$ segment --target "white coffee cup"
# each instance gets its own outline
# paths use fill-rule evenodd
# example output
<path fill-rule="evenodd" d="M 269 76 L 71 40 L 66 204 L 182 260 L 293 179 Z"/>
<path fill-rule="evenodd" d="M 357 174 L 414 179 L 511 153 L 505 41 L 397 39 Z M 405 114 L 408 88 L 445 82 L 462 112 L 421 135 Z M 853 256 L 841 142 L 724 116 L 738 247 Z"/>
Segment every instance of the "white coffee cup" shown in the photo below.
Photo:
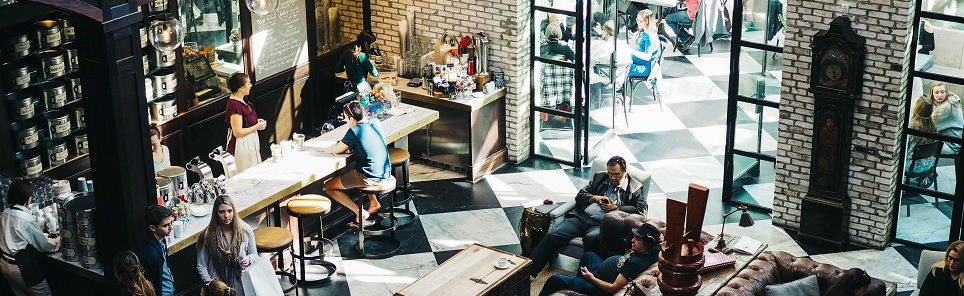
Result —
<path fill-rule="evenodd" d="M 271 144 L 270 149 L 272 157 L 272 161 L 275 162 L 279 162 L 283 152 L 282 150 L 282 146 L 278 144 Z"/>
<path fill-rule="evenodd" d="M 173 237 L 177 238 L 182 236 L 183 235 L 183 231 L 184 225 L 182 221 L 174 221 L 173 223 L 172 221 L 173 231 Z"/>
<path fill-rule="evenodd" d="M 509 261 L 507 258 L 503 257 L 500 257 L 497 262 L 497 266 L 499 266 L 501 268 L 507 267 L 509 265 Z"/>
<path fill-rule="evenodd" d="M 294 141 L 297 146 L 297 150 L 299 151 L 303 151 L 304 149 L 305 134 L 294 133 L 292 136 L 293 141 Z"/>

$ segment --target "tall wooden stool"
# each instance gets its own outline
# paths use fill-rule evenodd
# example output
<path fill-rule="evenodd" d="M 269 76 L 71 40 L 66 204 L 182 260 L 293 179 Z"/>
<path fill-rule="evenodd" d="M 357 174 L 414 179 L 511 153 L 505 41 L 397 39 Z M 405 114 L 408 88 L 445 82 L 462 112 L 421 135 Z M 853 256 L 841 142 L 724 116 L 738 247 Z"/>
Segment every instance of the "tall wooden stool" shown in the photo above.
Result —
<path fill-rule="evenodd" d="M 398 252 L 400 248 L 400 242 L 395 236 L 395 218 L 390 211 L 388 219 L 390 223 L 388 227 L 378 224 L 373 224 L 369 230 L 365 228 L 365 221 L 361 221 L 361 215 L 358 215 L 358 232 L 359 238 L 356 247 L 361 257 L 373 259 L 387 258 L 392 256 Z M 393 192 L 396 187 L 396 180 L 393 176 L 380 183 L 358 188 L 361 192 L 367 196 L 375 195 L 376 197 Z M 359 211 L 363 211 L 364 207 L 362 203 L 359 203 Z M 390 236 L 384 234 L 390 232 Z"/>
<path fill-rule="evenodd" d="M 258 253 L 275 253 L 278 258 L 278 266 L 279 270 L 274 271 L 276 275 L 281 275 L 283 279 L 287 277 L 292 287 L 283 290 L 285 294 L 298 287 L 298 283 L 296 275 L 294 274 L 295 268 L 294 260 L 293 259 L 288 267 L 291 271 L 290 273 L 284 269 L 284 259 L 283 252 L 287 249 L 291 249 L 291 254 L 294 254 L 293 245 L 293 237 L 289 229 L 278 227 L 264 227 L 254 230 L 257 250 Z"/>
<path fill-rule="evenodd" d="M 384 214 L 380 214 L 380 216 L 389 216 L 388 219 L 381 219 L 381 225 L 387 227 L 403 227 L 413 223 L 416 215 L 410 208 L 409 204 L 414 197 L 410 185 L 410 177 L 409 172 L 410 154 L 407 150 L 399 148 L 388 148 L 392 172 L 396 180 L 401 180 L 392 193 L 392 202 L 388 211 Z M 400 174 L 396 174 L 396 169 L 400 170 Z M 405 194 L 398 198 L 401 193 Z"/>
<path fill-rule="evenodd" d="M 331 276 L 335 273 L 336 267 L 333 263 L 325 260 L 325 254 L 324 245 L 328 244 L 334 247 L 332 241 L 324 237 L 322 219 L 331 209 L 331 201 L 326 197 L 319 195 L 300 195 L 290 199 L 288 203 L 288 209 L 289 215 L 298 218 L 298 230 L 299 250 L 298 254 L 292 254 L 293 257 L 299 260 L 300 271 L 299 283 L 304 284 L 316 284 L 329 281 Z M 327 270 L 327 275 L 319 279 L 307 280 L 305 270 L 306 260 L 320 260 L 319 265 Z M 318 218 L 319 222 L 318 229 L 319 233 L 317 238 L 307 237 L 304 229 L 305 219 Z M 310 241 L 318 241 L 319 245 L 318 249 L 319 255 L 306 255 L 306 248 L 311 244 Z M 304 243 L 306 238 L 308 239 L 308 244 Z"/>

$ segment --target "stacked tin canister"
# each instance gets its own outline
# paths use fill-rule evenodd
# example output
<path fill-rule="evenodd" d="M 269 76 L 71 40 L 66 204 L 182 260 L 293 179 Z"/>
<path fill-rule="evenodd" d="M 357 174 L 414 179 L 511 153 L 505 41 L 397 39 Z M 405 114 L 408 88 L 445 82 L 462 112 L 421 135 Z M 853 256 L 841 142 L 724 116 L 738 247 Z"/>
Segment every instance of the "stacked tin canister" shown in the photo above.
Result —
<path fill-rule="evenodd" d="M 88 153 L 82 90 L 79 68 L 79 59 L 73 22 L 67 16 L 55 19 L 41 20 L 27 24 L 21 24 L 18 28 L 0 36 L 0 80 L 3 84 L 2 98 L 10 117 L 11 142 L 16 143 L 14 157 L 20 177 L 35 178 L 45 170 L 65 164 L 71 156 L 76 157 Z"/>
<path fill-rule="evenodd" d="M 62 252 L 65 260 L 75 262 L 79 260 L 82 267 L 87 268 L 92 268 L 97 265 L 97 258 L 96 243 L 93 218 L 94 219 L 95 200 L 93 192 L 84 192 L 75 194 L 66 198 L 62 199 L 62 206 L 58 207 L 58 214 L 61 220 Z"/>
<path fill-rule="evenodd" d="M 64 260 L 74 262 L 79 261 L 78 247 L 78 243 L 76 217 L 67 210 L 66 204 L 76 197 L 74 193 L 66 193 L 58 196 L 57 201 L 57 210 L 60 227 L 61 239 L 61 252 Z"/>

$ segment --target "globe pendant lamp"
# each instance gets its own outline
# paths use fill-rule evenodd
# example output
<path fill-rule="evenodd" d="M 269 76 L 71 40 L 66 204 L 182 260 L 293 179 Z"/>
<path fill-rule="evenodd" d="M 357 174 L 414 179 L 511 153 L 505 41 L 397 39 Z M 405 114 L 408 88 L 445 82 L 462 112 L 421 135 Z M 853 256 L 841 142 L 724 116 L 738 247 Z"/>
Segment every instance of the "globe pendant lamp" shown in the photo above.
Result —
<path fill-rule="evenodd" d="M 249 10 L 253 13 L 260 16 L 264 16 L 269 14 L 277 8 L 279 0 L 244 0 Z"/>
<path fill-rule="evenodd" d="M 150 43 L 157 49 L 161 51 L 173 51 L 182 45 L 183 39 L 182 27 L 178 19 L 170 15 L 166 15 L 151 22 L 149 29 Z"/>

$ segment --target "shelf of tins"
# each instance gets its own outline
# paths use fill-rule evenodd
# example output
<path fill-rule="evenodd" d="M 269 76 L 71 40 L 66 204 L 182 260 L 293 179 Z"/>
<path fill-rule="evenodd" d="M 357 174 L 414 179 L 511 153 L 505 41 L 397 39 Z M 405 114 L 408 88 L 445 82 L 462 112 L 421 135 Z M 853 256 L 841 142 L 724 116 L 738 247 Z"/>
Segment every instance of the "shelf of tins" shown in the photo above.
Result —
<path fill-rule="evenodd" d="M 52 14 L 5 27 L 0 34 L 0 91 L 3 95 L 4 114 L 0 114 L 0 123 L 9 126 L 10 140 L 0 141 L 5 155 L 0 155 L 13 162 L 1 162 L 12 166 L 3 170 L 16 172 L 17 176 L 33 178 L 84 157 L 88 154 L 87 134 L 76 37 L 72 19 L 65 15 Z"/>
<path fill-rule="evenodd" d="M 149 29 L 152 22 L 175 17 L 169 4 L 169 0 L 154 0 L 138 8 L 143 14 L 143 20 L 140 24 L 139 30 L 145 80 L 146 98 L 148 105 L 148 117 L 154 122 L 162 122 L 174 118 L 178 112 L 176 101 L 176 92 L 178 83 L 176 74 L 177 52 L 160 50 L 154 47 L 149 40 Z"/>

